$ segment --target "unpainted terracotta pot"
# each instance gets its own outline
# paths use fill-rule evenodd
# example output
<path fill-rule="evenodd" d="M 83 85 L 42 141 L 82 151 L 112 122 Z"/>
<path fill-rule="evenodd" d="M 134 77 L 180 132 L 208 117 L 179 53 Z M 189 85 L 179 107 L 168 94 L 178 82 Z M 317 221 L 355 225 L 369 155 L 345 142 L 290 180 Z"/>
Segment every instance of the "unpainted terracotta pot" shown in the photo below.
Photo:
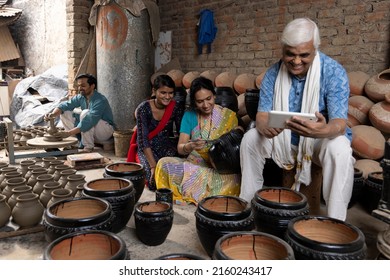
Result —
<path fill-rule="evenodd" d="M 71 169 L 72 169 L 71 166 L 64 164 L 60 165 L 57 165 L 54 167 L 55 171 L 53 174 L 53 179 L 56 181 L 58 181 L 61 175 L 60 172 L 64 170 Z"/>
<path fill-rule="evenodd" d="M 48 202 L 46 207 L 50 207 L 52 205 L 57 202 L 65 199 L 72 198 L 72 191 L 68 189 L 59 188 L 51 191 L 51 197 L 49 201 Z"/>
<path fill-rule="evenodd" d="M 239 75 L 238 75 L 234 81 L 233 86 L 235 90 L 239 95 L 245 93 L 247 89 L 251 89 L 256 87 L 255 80 L 256 80 L 256 76 L 254 74 L 248 73 L 244 73 Z"/>
<path fill-rule="evenodd" d="M 58 159 L 57 158 L 57 157 L 52 156 L 50 157 L 43 157 L 42 160 L 42 166 L 46 168 L 49 168 L 50 166 L 50 162 Z"/>
<path fill-rule="evenodd" d="M 375 127 L 382 132 L 386 133 L 390 133 L 390 92 L 385 95 L 385 100 L 377 103 L 371 107 L 370 111 L 369 112 L 369 118 L 373 126 Z"/>
<path fill-rule="evenodd" d="M 238 111 L 237 113 L 239 117 L 243 117 L 243 116 L 247 115 L 247 113 L 245 103 L 245 94 L 242 94 L 237 96 L 238 107 Z"/>
<path fill-rule="evenodd" d="M 41 194 L 44 188 L 43 189 L 44 184 L 48 183 L 49 182 L 54 182 L 54 178 L 53 174 L 42 174 L 38 176 L 37 177 L 36 179 L 37 181 L 33 188 L 33 192 L 38 194 L 39 195 Z"/>
<path fill-rule="evenodd" d="M 6 187 L 3 189 L 2 194 L 6 196 L 8 200 L 12 194 L 13 190 L 15 187 L 26 186 L 26 178 L 16 177 L 15 178 L 11 178 L 6 181 Z"/>
<path fill-rule="evenodd" d="M 293 248 L 296 259 L 317 260 L 362 260 L 366 258 L 367 252 L 367 248 L 364 235 L 360 229 L 352 225 L 340 220 L 328 217 L 316 216 L 301 216 L 290 221 L 285 237 L 288 244 Z"/>
<path fill-rule="evenodd" d="M 107 231 L 92 230 L 88 231 L 83 231 L 71 233 L 63 236 L 51 242 L 45 249 L 43 258 L 46 260 L 125 260 L 129 258 L 125 242 L 122 238 L 113 233 Z"/>
<path fill-rule="evenodd" d="M 28 166 L 34 165 L 36 164 L 36 160 L 22 160 L 20 163 L 20 167 L 19 171 L 22 172 L 22 173 L 23 178 L 26 174 L 28 170 Z"/>
<path fill-rule="evenodd" d="M 32 187 L 30 186 L 25 185 L 23 186 L 16 187 L 12 189 L 12 194 L 7 201 L 9 206 L 13 209 L 17 202 L 17 196 L 18 198 L 21 194 L 28 193 L 32 193 Z"/>
<path fill-rule="evenodd" d="M 255 80 L 256 88 L 260 89 L 261 83 L 263 79 L 266 72 L 265 70 L 264 72 L 260 73 L 256 78 Z"/>
<path fill-rule="evenodd" d="M 72 196 L 74 196 L 76 194 L 77 190 L 77 186 L 82 183 L 86 183 L 85 177 L 87 177 L 83 174 L 72 174 L 67 177 L 67 182 L 65 186 L 64 185 L 64 189 L 68 189 L 72 190 Z"/>
<path fill-rule="evenodd" d="M 1 194 L 0 195 L 0 228 L 4 226 L 9 222 L 9 218 L 11 217 L 11 209 L 7 202 L 6 197 L 5 195 Z"/>
<path fill-rule="evenodd" d="M 22 227 L 31 227 L 39 224 L 42 219 L 42 215 L 44 211 L 44 206 L 40 203 L 38 195 L 34 193 L 27 193 L 23 194 L 16 198 L 17 202 L 16 205 L 13 207 L 12 212 L 13 221 L 17 224 Z"/>
<path fill-rule="evenodd" d="M 205 71 L 200 73 L 200 76 L 203 77 L 204 77 L 212 81 L 212 82 L 215 87 L 215 79 L 220 73 L 217 72 L 213 70 L 207 70 Z"/>
<path fill-rule="evenodd" d="M 60 171 L 60 176 L 58 180 L 59 184 L 60 183 L 62 188 L 65 187 L 65 186 L 68 181 L 68 179 L 67 179 L 69 175 L 72 175 L 77 173 L 77 170 L 75 169 L 68 169 Z"/>
<path fill-rule="evenodd" d="M 354 167 L 362 171 L 364 180 L 367 179 L 369 173 L 372 172 L 382 172 L 383 169 L 382 168 L 379 162 L 379 161 L 368 159 L 360 159 L 356 160 Z"/>
<path fill-rule="evenodd" d="M 349 98 L 348 105 L 348 119 L 347 124 L 350 128 L 351 127 L 358 125 L 367 125 L 369 122 L 368 114 L 371 108 L 375 103 L 365 96 L 361 96 L 357 95 Z"/>
<path fill-rule="evenodd" d="M 385 94 L 389 92 L 390 92 L 390 69 L 386 69 L 378 74 L 373 76 L 366 82 L 365 87 L 364 89 L 367 95 L 374 103 L 382 101 L 385 99 Z"/>
<path fill-rule="evenodd" d="M 48 203 L 52 197 L 52 192 L 57 189 L 60 189 L 61 187 L 59 182 L 51 181 L 52 182 L 47 182 L 44 184 L 43 185 L 43 189 L 39 196 L 39 199 L 43 206 L 46 208 Z"/>
<path fill-rule="evenodd" d="M 350 91 L 350 95 L 353 96 L 362 96 L 365 92 L 364 93 L 364 88 L 366 83 L 370 78 L 370 76 L 366 73 L 362 71 L 351 71 L 353 72 L 348 72 L 349 83 Z"/>
<path fill-rule="evenodd" d="M 178 69 L 173 69 L 168 72 L 167 71 L 167 75 L 171 77 L 174 82 L 176 87 L 183 87 L 182 80 L 184 76 L 184 72 Z"/>
<path fill-rule="evenodd" d="M 182 82 L 183 86 L 188 89 L 189 88 L 190 88 L 192 81 L 196 78 L 200 76 L 200 72 L 198 71 L 191 71 L 187 73 L 183 76 Z"/>
<path fill-rule="evenodd" d="M 385 139 L 381 132 L 376 128 L 372 126 L 364 125 L 358 125 L 351 128 L 352 132 L 352 141 L 351 146 L 355 155 L 356 155 L 360 158 L 372 159 L 376 160 L 382 158 L 384 154 Z"/>
<path fill-rule="evenodd" d="M 261 232 L 250 232 L 242 231 L 227 234 L 221 237 L 216 243 L 213 255 L 213 259 L 218 260 L 293 260 L 295 259 L 293 250 L 290 245 L 282 239 L 273 235 Z"/>
<path fill-rule="evenodd" d="M 215 86 L 218 87 L 229 87 L 234 88 L 234 81 L 237 77 L 237 75 L 233 73 L 229 72 L 221 72 L 215 79 Z"/>

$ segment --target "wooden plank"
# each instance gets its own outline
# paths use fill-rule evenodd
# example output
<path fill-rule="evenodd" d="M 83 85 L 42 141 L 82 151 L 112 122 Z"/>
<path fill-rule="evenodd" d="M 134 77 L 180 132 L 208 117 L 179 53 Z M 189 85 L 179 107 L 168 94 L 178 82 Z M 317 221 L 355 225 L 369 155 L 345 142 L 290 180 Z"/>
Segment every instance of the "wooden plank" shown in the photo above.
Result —
<path fill-rule="evenodd" d="M 100 164 L 104 163 L 104 157 L 98 153 L 81 153 L 83 154 L 79 154 L 69 155 L 67 156 L 67 160 L 72 167 L 76 167 L 82 165 L 93 165 Z"/>
<path fill-rule="evenodd" d="M 28 234 L 41 232 L 44 231 L 44 226 L 40 224 L 36 226 L 27 228 L 21 228 L 17 230 L 4 232 L 0 232 L 0 239 L 19 236 Z"/>

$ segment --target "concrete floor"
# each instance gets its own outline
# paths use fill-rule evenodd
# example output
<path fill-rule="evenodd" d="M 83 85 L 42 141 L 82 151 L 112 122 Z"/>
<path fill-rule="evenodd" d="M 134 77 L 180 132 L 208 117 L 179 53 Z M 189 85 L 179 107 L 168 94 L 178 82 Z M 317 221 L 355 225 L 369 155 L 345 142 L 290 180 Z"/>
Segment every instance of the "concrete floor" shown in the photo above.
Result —
<path fill-rule="evenodd" d="M 135 234 L 135 228 L 133 215 L 128 223 L 126 229 L 117 234 L 125 240 L 130 255 L 130 259 L 141 260 L 155 259 L 163 255 L 174 253 L 187 253 L 210 259 L 200 243 L 196 232 L 194 211 L 196 211 L 196 206 L 192 205 L 174 205 L 174 218 L 172 228 L 165 242 L 158 246 L 148 246 L 139 241 Z M 32 259 L 42 259 L 44 248 L 49 244 L 45 240 L 43 232 L 8 238 L 0 239 L 0 259 L 10 260 L 15 259 L 29 260 Z M 377 258 L 379 254 L 376 244 L 378 232 L 379 233 L 387 229 L 389 225 L 375 218 L 365 211 L 359 204 L 355 204 L 348 212 L 347 222 L 356 226 L 361 229 L 365 236 L 368 249 L 368 254 L 367 258 L 372 260 Z M 103 177 L 104 169 L 100 168 L 101 169 L 79 170 L 78 173 L 85 174 L 87 181 Z M 125 161 L 125 158 L 119 158 L 114 155 L 114 151 L 106 152 L 101 149 L 95 150 L 113 162 Z M 155 194 L 145 189 L 139 201 L 149 201 L 155 199 Z M 7 231 L 16 229 L 11 224 L 0 229 L 0 231 Z M 8 161 L 7 157 L 2 152 L 0 155 L 0 161 Z M 20 159 L 16 161 L 17 166 Z M 321 209 L 325 208 L 322 204 Z"/>

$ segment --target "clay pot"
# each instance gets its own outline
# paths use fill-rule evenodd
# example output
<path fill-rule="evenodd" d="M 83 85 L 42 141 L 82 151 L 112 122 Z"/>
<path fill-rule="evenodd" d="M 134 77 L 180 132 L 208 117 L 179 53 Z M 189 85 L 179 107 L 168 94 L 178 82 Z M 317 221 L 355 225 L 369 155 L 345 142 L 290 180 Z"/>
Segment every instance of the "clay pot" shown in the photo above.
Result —
<path fill-rule="evenodd" d="M 237 77 L 237 75 L 233 73 L 229 72 L 221 72 L 215 79 L 215 86 L 218 87 L 229 87 L 234 88 L 234 82 Z"/>
<path fill-rule="evenodd" d="M 327 217 L 313 216 L 303 216 L 292 219 L 288 225 L 285 238 L 288 244 L 293 248 L 296 259 L 315 260 L 361 260 L 366 258 L 367 247 L 366 247 L 364 234 L 356 227 L 340 220 Z"/>
<path fill-rule="evenodd" d="M 235 112 L 239 111 L 238 110 L 238 105 L 237 96 L 233 89 L 230 87 L 216 87 L 215 90 L 216 90 L 215 103 L 223 107 L 229 108 L 231 110 Z"/>
<path fill-rule="evenodd" d="M 40 203 L 38 195 L 34 193 L 25 193 L 16 198 L 17 202 L 12 211 L 13 221 L 21 227 L 31 227 L 39 224 L 42 219 L 42 215 L 44 211 L 44 206 Z"/>
<path fill-rule="evenodd" d="M 68 181 L 68 176 L 78 173 L 76 169 L 66 169 L 61 171 L 60 172 L 60 176 L 58 180 L 58 181 L 61 185 L 61 188 L 65 187 Z"/>
<path fill-rule="evenodd" d="M 1 173 L 1 169 L 5 167 L 8 167 L 9 165 L 9 163 L 7 162 L 0 162 L 0 175 Z"/>
<path fill-rule="evenodd" d="M 28 181 L 32 174 L 32 170 L 38 169 L 42 169 L 43 168 L 42 166 L 38 164 L 33 164 L 35 165 L 31 165 L 27 167 L 27 171 L 24 177 Z"/>
<path fill-rule="evenodd" d="M 17 171 L 17 168 L 15 167 L 5 166 L 7 167 L 2 167 L 0 170 L 0 190 L 1 190 L 5 187 L 2 187 L 2 184 L 5 178 L 5 174 L 9 172 L 13 172 Z"/>
<path fill-rule="evenodd" d="M 205 259 L 199 256 L 191 254 L 185 253 L 173 253 L 171 254 L 163 255 L 155 259 L 158 260 L 205 260 Z"/>
<path fill-rule="evenodd" d="M 53 174 L 53 179 L 56 181 L 58 181 L 61 175 L 60 172 L 67 169 L 72 169 L 69 165 L 61 164 L 63 165 L 58 165 L 54 166 L 55 172 Z"/>
<path fill-rule="evenodd" d="M 259 90 L 257 89 L 247 89 L 245 93 L 245 105 L 247 113 L 251 119 L 251 120 L 255 121 L 258 107 L 259 99 Z"/>
<path fill-rule="evenodd" d="M 17 202 L 17 197 L 18 197 L 22 194 L 28 193 L 32 193 L 32 187 L 30 186 L 25 185 L 23 186 L 16 187 L 12 189 L 12 194 L 9 198 L 7 202 L 11 209 L 13 209 Z"/>
<path fill-rule="evenodd" d="M 174 91 L 174 97 L 173 99 L 175 100 L 179 107 L 185 109 L 186 105 L 186 101 L 187 93 L 184 87 L 176 87 Z"/>
<path fill-rule="evenodd" d="M 201 77 L 204 77 L 212 81 L 212 82 L 215 87 L 215 81 L 216 77 L 220 74 L 219 73 L 213 70 L 207 70 L 201 73 L 200 74 Z"/>
<path fill-rule="evenodd" d="M 173 222 L 173 209 L 171 204 L 164 202 L 150 201 L 139 203 L 135 206 L 134 216 L 136 233 L 139 240 L 145 244 L 149 246 L 156 246 L 162 244 L 166 239 L 171 229 Z"/>
<path fill-rule="evenodd" d="M 368 114 L 371 108 L 374 104 L 374 102 L 373 102 L 365 96 L 360 96 L 356 95 L 358 96 L 353 96 L 349 98 L 348 104 L 348 119 L 347 124 L 350 128 L 351 127 L 358 125 L 365 125 L 369 123 L 369 121 Z"/>
<path fill-rule="evenodd" d="M 67 178 L 67 182 L 65 186 L 64 187 L 65 189 L 69 189 L 72 190 L 72 196 L 74 196 L 77 191 L 77 187 L 78 185 L 86 182 L 84 174 L 72 174 L 74 175 L 69 175 Z"/>
<path fill-rule="evenodd" d="M 37 182 L 37 177 L 44 174 L 48 174 L 48 170 L 44 168 L 36 168 L 38 169 L 34 169 L 31 171 L 31 175 L 27 182 L 27 185 L 29 185 L 34 188 L 34 187 Z"/>
<path fill-rule="evenodd" d="M 54 174 L 55 170 L 55 166 L 59 165 L 63 165 L 64 164 L 64 160 L 60 160 L 56 159 L 57 160 L 53 160 L 49 162 L 48 174 Z"/>
<path fill-rule="evenodd" d="M 104 177 L 117 177 L 126 179 L 132 182 L 134 187 L 136 191 L 135 199 L 135 203 L 137 203 L 143 192 L 145 187 L 145 173 L 144 168 L 141 164 L 130 162 L 127 163 L 121 162 L 107 165 L 105 169 Z"/>
<path fill-rule="evenodd" d="M 198 77 L 200 76 L 200 72 L 196 71 L 190 71 L 184 75 L 182 80 L 182 84 L 185 88 L 189 89 L 193 80 Z"/>
<path fill-rule="evenodd" d="M 294 252 L 290 245 L 280 238 L 277 237 L 270 234 L 259 232 L 247 232 L 244 231 L 240 232 L 236 232 L 227 234 L 221 237 L 216 243 L 213 255 L 213 259 L 218 260 L 294 260 Z"/>
<path fill-rule="evenodd" d="M 36 177 L 36 183 L 33 188 L 33 192 L 39 195 L 41 194 L 44 188 L 43 189 L 44 184 L 45 184 L 49 182 L 54 182 L 54 178 L 52 174 L 42 174 Z"/>
<path fill-rule="evenodd" d="M 360 71 L 354 71 L 348 73 L 348 74 L 350 93 L 351 96 L 362 96 L 365 92 L 364 93 L 364 88 L 366 83 L 370 78 L 370 77 L 367 73 Z"/>
<path fill-rule="evenodd" d="M 7 202 L 7 199 L 5 195 L 1 194 L 0 195 L 0 228 L 1 228 L 6 225 L 9 221 L 9 219 L 11 216 L 11 209 Z"/>
<path fill-rule="evenodd" d="M 43 185 L 43 191 L 41 192 L 39 197 L 40 201 L 45 208 L 46 208 L 48 203 L 52 197 L 52 192 L 57 189 L 60 189 L 60 185 L 58 182 L 52 181 L 53 182 L 48 182 Z"/>
<path fill-rule="evenodd" d="M 215 244 L 219 238 L 228 233 L 239 231 L 249 231 L 254 229 L 254 218 L 250 204 L 244 200 L 240 198 L 232 196 L 211 196 L 206 198 L 199 202 L 195 213 L 197 233 L 200 241 L 203 247 L 209 256 L 212 256 Z"/>
<path fill-rule="evenodd" d="M 384 180 L 382 171 L 378 172 L 370 172 L 367 177 L 367 178 L 364 183 L 362 190 L 362 194 L 359 201 L 363 208 L 364 209 L 365 209 L 367 213 L 371 214 L 373 210 L 377 209 L 381 198 Z"/>
<path fill-rule="evenodd" d="M 238 75 L 234 81 L 233 86 L 236 92 L 240 95 L 246 92 L 247 89 L 251 89 L 256 87 L 256 82 L 255 84 L 256 77 L 254 74 L 244 73 L 239 75 Z"/>
<path fill-rule="evenodd" d="M 84 187 L 84 183 L 79 184 L 76 188 L 77 190 L 74 196 L 76 199 L 76 197 L 80 197 L 84 196 L 83 193 Z"/>
<path fill-rule="evenodd" d="M 364 185 L 364 181 L 363 172 L 360 170 L 356 168 L 354 168 L 354 180 L 352 194 L 350 201 L 348 205 L 348 208 L 351 208 L 356 202 L 360 200 L 360 198 Z"/>
<path fill-rule="evenodd" d="M 53 204 L 59 201 L 64 200 L 70 198 L 72 198 L 72 191 L 68 189 L 58 188 L 55 189 L 51 191 L 51 197 L 46 206 L 46 207 L 50 207 Z"/>
<path fill-rule="evenodd" d="M 370 99 L 371 100 L 376 103 L 377 102 L 383 101 L 385 98 L 385 94 L 389 92 L 390 92 L 390 69 L 386 69 L 378 74 L 371 77 L 366 83 L 364 89 L 367 95 Z"/>
<path fill-rule="evenodd" d="M 361 158 L 372 159 L 376 160 L 382 158 L 384 154 L 385 139 L 381 132 L 376 128 L 371 126 L 363 125 L 358 125 L 351 128 L 352 132 L 352 142 L 351 144 L 354 154 Z"/>
<path fill-rule="evenodd" d="M 238 95 L 237 98 L 238 105 L 238 109 L 237 113 L 239 117 L 243 117 L 247 115 L 247 111 L 245 105 L 245 94 L 240 94 L 242 95 Z"/>
<path fill-rule="evenodd" d="M 259 89 L 260 89 L 261 83 L 265 75 L 266 71 L 265 71 L 261 73 L 257 76 L 255 80 L 256 88 Z"/>
<path fill-rule="evenodd" d="M 181 70 L 175 69 L 168 71 L 167 74 L 167 75 L 171 77 L 174 82 L 176 87 L 181 87 L 183 86 L 182 82 L 183 76 L 184 78 L 184 74 Z"/>
<path fill-rule="evenodd" d="M 28 167 L 36 164 L 36 160 L 22 160 L 20 163 L 20 170 L 19 170 L 22 174 L 23 177 L 25 177 L 25 176 L 28 171 Z"/>
<path fill-rule="evenodd" d="M 50 162 L 53 161 L 57 160 L 57 157 L 43 157 L 42 160 L 42 166 L 46 168 L 49 168 L 50 166 Z"/>
<path fill-rule="evenodd" d="M 45 248 L 43 258 L 45 260 L 125 260 L 129 259 L 126 244 L 122 238 L 110 232 L 97 230 L 92 230 L 88 231 L 83 231 L 71 233 L 63 236 L 53 241 Z"/>
<path fill-rule="evenodd" d="M 17 178 L 12 178 L 6 181 L 6 187 L 3 189 L 2 194 L 6 196 L 8 202 L 8 200 L 12 194 L 12 192 L 15 187 L 26 186 L 26 179 L 19 177 L 15 177 Z"/>
<path fill-rule="evenodd" d="M 389 93 L 385 95 L 385 100 L 377 103 L 371 107 L 370 111 L 369 112 L 369 118 L 373 126 L 375 127 L 382 132 L 386 133 L 390 133 L 390 93 Z"/>
<path fill-rule="evenodd" d="M 254 213 L 256 230 L 264 232 L 283 238 L 289 222 L 295 217 L 309 214 L 309 206 L 306 197 L 301 193 L 288 188 L 274 187 L 264 188 L 256 192 L 252 200 L 252 208 Z"/>
<path fill-rule="evenodd" d="M 85 183 L 83 187 L 82 196 L 86 196 L 97 197 L 105 200 L 109 202 L 115 215 L 115 219 L 113 223 L 112 230 L 114 232 L 118 232 L 125 228 L 133 212 L 135 204 L 135 196 L 136 192 L 133 186 L 133 183 L 123 178 L 99 178 Z"/>
<path fill-rule="evenodd" d="M 24 131 L 21 134 L 21 138 L 19 140 L 21 145 L 23 146 L 27 146 L 27 143 L 26 143 L 28 140 L 33 138 L 30 132 Z"/>
<path fill-rule="evenodd" d="M 374 160 L 368 159 L 360 159 L 356 161 L 354 167 L 357 169 L 361 170 L 363 173 L 363 178 L 366 179 L 369 173 L 372 172 L 382 172 L 382 167 L 381 167 L 379 162 Z"/>
<path fill-rule="evenodd" d="M 234 129 L 227 133 L 226 133 L 213 142 L 208 152 L 211 164 L 220 174 L 237 174 L 241 173 L 240 160 L 240 146 L 244 133 L 238 129 Z"/>
<path fill-rule="evenodd" d="M 114 214 L 110 205 L 108 202 L 102 199 L 90 197 L 82 197 L 80 198 L 64 199 L 53 204 L 47 208 L 44 214 L 43 224 L 45 228 L 45 239 L 50 242 L 62 236 L 70 233 L 88 230 L 100 230 L 111 231 L 114 218 Z"/>
<path fill-rule="evenodd" d="M 11 171 L 13 172 L 9 172 L 5 173 L 4 178 L 4 179 L 0 185 L 0 189 L 4 189 L 8 184 L 8 180 L 14 178 L 22 178 L 22 173 L 18 171 Z"/>

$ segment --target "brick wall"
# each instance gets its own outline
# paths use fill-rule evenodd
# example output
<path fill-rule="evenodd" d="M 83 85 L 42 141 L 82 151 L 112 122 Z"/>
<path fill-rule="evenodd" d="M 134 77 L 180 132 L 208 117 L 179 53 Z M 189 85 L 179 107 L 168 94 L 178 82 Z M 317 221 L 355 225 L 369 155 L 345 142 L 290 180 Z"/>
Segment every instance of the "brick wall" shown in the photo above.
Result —
<path fill-rule="evenodd" d="M 320 50 L 338 60 L 349 71 L 362 71 L 372 76 L 389 67 L 389 45 L 390 1 L 328 0 L 262 0 L 161 0 L 159 2 L 161 21 L 161 31 L 172 31 L 172 57 L 178 57 L 183 71 L 203 71 L 212 69 L 219 72 L 229 71 L 237 74 L 244 73 L 259 74 L 265 70 L 280 57 L 280 47 L 279 38 L 286 23 L 297 17 L 309 17 L 317 23 L 320 29 L 321 43 Z M 217 36 L 212 45 L 212 53 L 198 55 L 196 42 L 197 38 L 196 27 L 199 11 L 205 7 L 214 11 L 215 22 L 218 29 Z"/>

